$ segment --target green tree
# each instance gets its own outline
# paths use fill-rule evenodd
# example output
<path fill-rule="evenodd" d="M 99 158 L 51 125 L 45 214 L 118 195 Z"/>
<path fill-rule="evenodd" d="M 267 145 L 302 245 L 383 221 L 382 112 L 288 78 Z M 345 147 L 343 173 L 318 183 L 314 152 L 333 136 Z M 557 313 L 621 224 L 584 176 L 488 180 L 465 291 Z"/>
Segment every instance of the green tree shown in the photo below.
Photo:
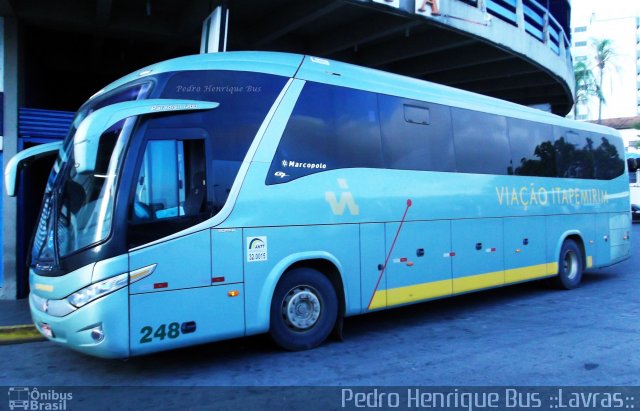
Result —
<path fill-rule="evenodd" d="M 639 149 L 640 149 L 640 141 L 633 141 L 630 143 L 634 148 Z M 640 122 L 636 123 L 633 123 L 631 127 L 635 129 L 640 130 Z"/>
<path fill-rule="evenodd" d="M 581 61 L 574 64 L 575 87 L 574 104 L 574 118 L 577 118 L 577 108 L 579 104 L 587 104 L 591 97 L 597 97 L 600 101 L 604 100 L 600 87 L 591 68 L 584 62 Z"/>
<path fill-rule="evenodd" d="M 604 72 L 608 69 L 612 67 L 615 69 L 616 52 L 613 46 L 613 42 L 609 39 L 591 39 L 595 54 L 596 65 L 599 71 L 599 81 L 598 86 L 602 91 Z M 602 113 L 602 104 L 606 101 L 600 92 L 599 103 L 598 123 L 601 123 Z"/>

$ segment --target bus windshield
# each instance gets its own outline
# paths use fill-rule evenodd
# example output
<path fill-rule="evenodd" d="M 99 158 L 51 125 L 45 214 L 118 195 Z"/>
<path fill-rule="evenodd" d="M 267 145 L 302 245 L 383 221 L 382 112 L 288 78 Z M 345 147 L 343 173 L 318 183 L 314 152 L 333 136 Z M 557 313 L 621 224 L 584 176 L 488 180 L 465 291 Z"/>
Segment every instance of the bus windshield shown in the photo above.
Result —
<path fill-rule="evenodd" d="M 135 116 L 116 123 L 101 135 L 95 170 L 89 173 L 77 173 L 74 166 L 73 141 L 79 125 L 89 114 L 107 105 L 144 98 L 150 90 L 150 83 L 143 83 L 117 90 L 94 101 L 90 101 L 81 107 L 76 116 L 57 158 L 47 183 L 39 221 L 33 242 L 31 260 L 41 271 L 49 271 L 58 266 L 58 259 L 73 253 L 107 237 L 110 231 L 115 184 L 127 141 L 135 120 Z"/>
<path fill-rule="evenodd" d="M 31 266 L 44 275 L 55 276 L 64 274 L 59 260 L 109 239 L 112 234 L 115 192 L 121 189 L 119 179 L 127 147 L 136 124 L 141 123 L 135 137 L 143 144 L 141 153 L 133 153 L 131 162 L 138 157 L 139 165 L 134 186 L 135 200 L 127 214 L 130 219 L 127 233 L 115 235 L 130 247 L 148 243 L 188 227 L 214 215 L 223 208 L 244 158 L 263 120 L 287 81 L 285 77 L 261 73 L 217 70 L 165 72 L 154 77 L 156 88 L 153 93 L 158 99 L 209 101 L 218 103 L 216 110 L 158 114 L 143 117 L 133 116 L 112 125 L 99 135 L 96 162 L 89 171 L 75 165 L 81 161 L 74 158 L 74 137 L 82 121 L 93 112 L 106 106 L 122 102 L 149 98 L 150 81 L 120 88 L 88 102 L 79 111 L 49 176 L 39 223 L 34 238 L 31 256 Z"/>

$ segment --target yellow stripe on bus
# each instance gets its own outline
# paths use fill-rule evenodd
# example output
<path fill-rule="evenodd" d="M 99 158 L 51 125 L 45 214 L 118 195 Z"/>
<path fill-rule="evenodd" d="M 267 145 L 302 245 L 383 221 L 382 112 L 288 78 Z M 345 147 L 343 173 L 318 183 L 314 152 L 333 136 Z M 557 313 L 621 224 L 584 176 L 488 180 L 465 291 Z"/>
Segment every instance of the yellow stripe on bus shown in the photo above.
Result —
<path fill-rule="evenodd" d="M 387 291 L 385 290 L 379 290 L 377 291 L 376 291 L 372 300 L 370 304 L 369 309 L 371 310 L 379 308 L 383 308 L 387 306 Z"/>
<path fill-rule="evenodd" d="M 512 283 L 543 277 L 550 275 L 549 272 L 550 265 L 552 269 L 557 264 L 553 263 L 551 264 L 541 264 L 532 266 L 512 269 L 505 270 L 505 283 Z"/>
<path fill-rule="evenodd" d="M 481 274 L 457 278 L 394 288 L 387 290 L 380 290 L 376 291 L 370 306 L 370 310 L 452 295 L 513 283 L 552 276 L 558 274 L 558 262 L 548 263 Z M 592 267 L 592 256 L 587 256 L 587 268 Z"/>
<path fill-rule="evenodd" d="M 453 291 L 455 294 L 492 287 L 504 284 L 504 271 L 500 271 L 496 272 L 493 272 L 463 277 L 453 278 Z"/>
<path fill-rule="evenodd" d="M 387 290 L 387 304 L 390 306 L 412 302 L 444 296 L 452 294 L 452 287 L 451 280 L 443 280 L 441 281 L 437 281 L 402 287 Z"/>

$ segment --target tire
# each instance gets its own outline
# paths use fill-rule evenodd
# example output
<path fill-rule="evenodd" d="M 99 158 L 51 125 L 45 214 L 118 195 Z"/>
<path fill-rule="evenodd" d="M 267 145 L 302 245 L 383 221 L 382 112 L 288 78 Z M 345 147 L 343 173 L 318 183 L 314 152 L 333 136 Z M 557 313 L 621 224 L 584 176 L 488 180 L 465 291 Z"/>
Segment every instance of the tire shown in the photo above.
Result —
<path fill-rule="evenodd" d="M 563 243 L 558 264 L 558 275 L 551 279 L 551 284 L 556 288 L 568 290 L 578 287 L 581 281 L 583 272 L 583 258 L 580 246 L 574 240 L 567 240 Z"/>
<path fill-rule="evenodd" d="M 336 292 L 331 282 L 321 272 L 307 268 L 297 268 L 285 274 L 276 287 L 271 305 L 270 320 L 270 335 L 277 345 L 287 350 L 296 351 L 309 349 L 319 346 L 331 333 L 337 320 L 338 308 Z"/>

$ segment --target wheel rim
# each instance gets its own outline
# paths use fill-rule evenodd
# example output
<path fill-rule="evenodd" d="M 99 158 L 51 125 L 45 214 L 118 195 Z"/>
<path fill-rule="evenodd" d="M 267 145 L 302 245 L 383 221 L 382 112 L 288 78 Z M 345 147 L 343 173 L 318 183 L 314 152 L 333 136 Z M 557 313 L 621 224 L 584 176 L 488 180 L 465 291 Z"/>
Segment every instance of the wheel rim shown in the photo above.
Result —
<path fill-rule="evenodd" d="M 578 257 L 576 253 L 570 250 L 564 255 L 563 267 L 563 271 L 568 279 L 572 280 L 575 279 L 578 274 L 579 270 L 579 266 Z"/>
<path fill-rule="evenodd" d="M 303 331 L 312 328 L 317 322 L 321 313 L 321 304 L 319 299 L 317 290 L 312 287 L 304 285 L 295 287 L 288 292 L 283 301 L 282 310 L 284 320 L 289 327 L 297 331 Z"/>

